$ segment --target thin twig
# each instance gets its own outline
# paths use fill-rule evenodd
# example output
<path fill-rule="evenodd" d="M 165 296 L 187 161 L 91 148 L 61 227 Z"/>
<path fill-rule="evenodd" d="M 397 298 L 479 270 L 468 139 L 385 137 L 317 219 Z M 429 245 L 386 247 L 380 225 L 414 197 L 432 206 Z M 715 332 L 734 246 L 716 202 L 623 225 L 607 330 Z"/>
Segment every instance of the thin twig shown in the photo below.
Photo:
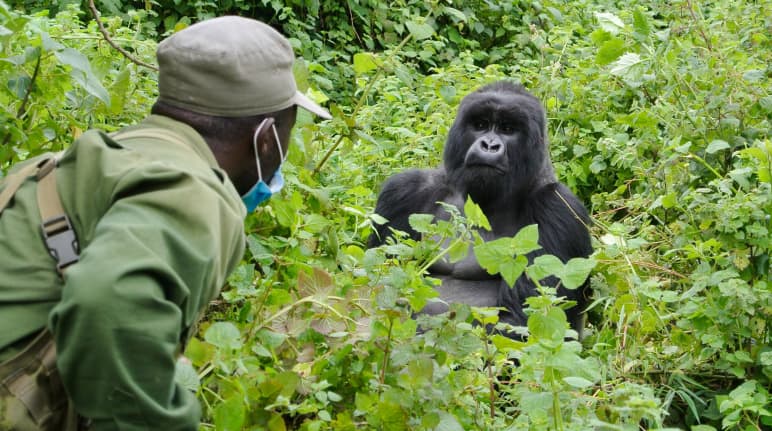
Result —
<path fill-rule="evenodd" d="M 17 118 L 20 119 L 25 113 L 27 104 L 30 96 L 33 90 L 34 85 L 40 69 L 41 60 L 43 55 L 42 51 L 39 51 L 35 67 L 29 85 L 25 94 L 22 102 L 17 111 Z"/>
<path fill-rule="evenodd" d="M 375 83 L 380 77 L 384 65 L 389 63 L 392 57 L 399 53 L 402 49 L 413 36 L 409 33 L 400 43 L 388 56 L 385 61 L 380 64 L 374 76 L 368 83 L 353 110 L 349 118 L 355 119 L 355 117 L 369 95 L 370 91 Z M 316 176 L 329 158 L 335 151 L 341 143 L 346 135 L 340 135 L 334 145 L 330 148 L 322 159 L 313 170 L 312 176 Z M 356 130 L 358 127 L 355 122 L 351 129 Z"/>
<path fill-rule="evenodd" d="M 33 74 L 24 95 L 22 102 L 19 107 L 16 116 L 19 121 L 26 112 L 26 106 L 28 102 L 34 87 L 40 68 L 42 58 L 43 54 L 41 50 L 38 50 L 38 55 Z M 2 143 L 2 146 L 5 146 L 9 143 L 11 136 L 10 130 L 5 136 Z"/>
<path fill-rule="evenodd" d="M 119 52 L 130 61 L 140 66 L 156 71 L 158 71 L 157 66 L 146 63 L 138 59 L 114 42 L 104 26 L 100 18 L 100 14 L 95 5 L 93 0 L 89 0 L 89 7 L 92 13 L 100 31 L 107 43 Z"/>
<path fill-rule="evenodd" d="M 702 24 L 701 20 L 698 19 L 693 9 L 692 1 L 687 0 L 686 3 L 693 20 L 698 27 L 698 29 L 709 51 L 713 51 L 712 45 L 709 39 L 705 33 Z"/>

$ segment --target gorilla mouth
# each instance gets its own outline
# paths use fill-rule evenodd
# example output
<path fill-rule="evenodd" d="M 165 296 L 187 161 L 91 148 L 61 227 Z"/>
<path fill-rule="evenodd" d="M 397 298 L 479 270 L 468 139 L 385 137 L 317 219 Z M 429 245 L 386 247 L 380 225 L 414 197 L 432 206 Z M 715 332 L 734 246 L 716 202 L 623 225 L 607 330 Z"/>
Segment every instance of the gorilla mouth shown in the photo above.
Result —
<path fill-rule="evenodd" d="M 503 167 L 482 162 L 477 161 L 468 163 L 465 166 L 466 169 L 472 169 L 486 173 L 492 172 L 498 175 L 506 175 L 507 171 Z"/>

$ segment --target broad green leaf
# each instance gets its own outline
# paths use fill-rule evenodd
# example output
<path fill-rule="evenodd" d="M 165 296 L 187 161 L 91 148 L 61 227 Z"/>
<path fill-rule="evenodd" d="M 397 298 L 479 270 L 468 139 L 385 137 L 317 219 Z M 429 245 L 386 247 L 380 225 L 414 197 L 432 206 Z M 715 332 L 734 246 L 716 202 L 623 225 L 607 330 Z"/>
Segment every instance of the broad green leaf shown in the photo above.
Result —
<path fill-rule="evenodd" d="M 464 259 L 468 254 L 469 248 L 469 244 L 464 241 L 457 241 L 449 248 L 448 253 L 449 258 L 452 263 L 458 262 Z"/>
<path fill-rule="evenodd" d="M 258 332 L 257 336 L 264 344 L 273 349 L 278 347 L 288 338 L 288 334 L 279 333 L 266 329 L 262 329 Z"/>
<path fill-rule="evenodd" d="M 764 111 L 768 114 L 772 113 L 772 95 L 768 95 L 758 100 L 759 104 Z"/>
<path fill-rule="evenodd" d="M 131 69 L 127 67 L 122 69 L 115 78 L 114 82 L 110 88 L 111 99 L 110 112 L 115 115 L 120 114 L 123 110 L 126 103 L 127 94 L 130 90 L 132 84 L 131 79 L 132 78 Z"/>
<path fill-rule="evenodd" d="M 427 23 L 419 23 L 415 21 L 407 21 L 406 25 L 411 34 L 414 39 L 419 40 L 425 39 L 430 37 L 434 34 L 434 30 L 432 26 Z"/>
<path fill-rule="evenodd" d="M 53 51 L 59 61 L 72 67 L 71 74 L 72 79 L 88 92 L 88 93 L 102 101 L 106 106 L 110 107 L 110 95 L 93 73 L 87 57 L 74 49 L 70 48 Z"/>
<path fill-rule="evenodd" d="M 453 103 L 455 99 L 457 93 L 455 87 L 447 85 L 443 85 L 439 90 L 440 96 L 448 103 Z"/>
<path fill-rule="evenodd" d="M 0 37 L 7 36 L 13 34 L 13 32 L 4 26 L 0 25 Z"/>
<path fill-rule="evenodd" d="M 417 232 L 422 233 L 426 233 L 430 232 L 432 224 L 434 220 L 434 215 L 430 214 L 420 214 L 416 213 L 410 215 L 408 220 L 411 227 Z"/>
<path fill-rule="evenodd" d="M 542 255 L 535 258 L 532 264 L 528 269 L 528 273 L 534 280 L 541 280 L 551 275 L 561 277 L 565 267 L 560 259 L 552 255 Z"/>
<path fill-rule="evenodd" d="M 291 227 L 295 225 L 299 214 L 297 209 L 289 199 L 283 199 L 274 197 L 270 202 L 270 205 L 273 209 L 276 215 L 276 218 L 279 224 L 284 227 Z"/>
<path fill-rule="evenodd" d="M 239 330 L 233 323 L 225 321 L 227 322 L 216 322 L 207 329 L 204 335 L 204 339 L 211 344 L 223 349 L 239 349 L 242 345 L 241 335 Z"/>
<path fill-rule="evenodd" d="M 669 192 L 663 196 L 661 201 L 662 205 L 663 208 L 667 209 L 675 207 L 677 203 L 677 196 L 675 192 Z"/>
<path fill-rule="evenodd" d="M 9 79 L 6 85 L 9 91 L 15 95 L 19 99 L 23 99 L 27 93 L 31 84 L 31 79 L 27 76 L 22 76 L 20 75 L 13 78 Z"/>
<path fill-rule="evenodd" d="M 764 70 L 753 69 L 755 70 L 749 70 L 743 73 L 743 79 L 747 81 L 752 83 L 761 81 L 765 79 L 766 73 Z"/>
<path fill-rule="evenodd" d="M 51 38 L 49 34 L 45 32 L 40 32 L 41 44 L 44 51 L 49 52 L 54 52 L 59 51 L 65 48 L 62 44 L 58 42 Z"/>
<path fill-rule="evenodd" d="M 563 340 L 567 324 L 567 320 L 564 311 L 557 307 L 551 307 L 546 314 L 539 312 L 533 313 L 528 319 L 528 323 L 529 333 L 538 340 L 550 341 L 554 342 Z"/>
<path fill-rule="evenodd" d="M 713 154 L 717 152 L 725 149 L 729 149 L 730 147 L 729 143 L 723 140 L 713 140 L 708 146 L 705 151 L 709 154 Z"/>
<path fill-rule="evenodd" d="M 281 414 L 271 413 L 271 417 L 268 422 L 268 431 L 286 431 L 286 425 L 283 418 Z"/>
<path fill-rule="evenodd" d="M 461 22 L 466 22 L 467 20 L 467 16 L 461 11 L 457 9 L 447 6 L 446 5 L 443 9 L 444 12 L 451 16 L 455 18 L 456 21 Z"/>
<path fill-rule="evenodd" d="M 192 337 L 188 343 L 185 350 L 185 355 L 194 365 L 199 366 L 212 360 L 215 355 L 216 349 L 212 344 L 204 343 L 198 338 Z"/>
<path fill-rule="evenodd" d="M 610 73 L 616 76 L 623 77 L 630 74 L 633 68 L 634 68 L 642 63 L 641 57 L 635 53 L 627 53 L 618 59 L 612 66 L 610 70 Z"/>
<path fill-rule="evenodd" d="M 596 56 L 596 63 L 599 65 L 607 65 L 619 58 L 625 52 L 625 45 L 622 39 L 614 37 L 602 44 Z"/>
<path fill-rule="evenodd" d="M 510 258 L 502 263 L 500 266 L 500 273 L 509 286 L 513 287 L 516 281 L 526 268 L 528 261 L 526 256 L 522 255 L 517 255 L 514 259 Z"/>
<path fill-rule="evenodd" d="M 455 416 L 447 412 L 443 412 L 439 412 L 440 421 L 434 431 L 463 431 L 464 429 L 458 421 Z"/>
<path fill-rule="evenodd" d="M 596 265 L 597 262 L 593 259 L 577 257 L 569 260 L 564 267 L 564 271 L 560 278 L 564 286 L 568 289 L 575 289 L 582 285 L 587 278 L 589 274 Z"/>
<path fill-rule="evenodd" d="M 357 392 L 355 395 L 354 404 L 357 410 L 365 412 L 369 411 L 373 406 L 377 404 L 378 400 L 378 396 L 377 394 L 362 392 Z"/>
<path fill-rule="evenodd" d="M 200 380 L 197 372 L 189 360 L 181 358 L 176 361 L 174 381 L 182 387 L 192 392 L 196 392 L 200 387 Z"/>
<path fill-rule="evenodd" d="M 500 272 L 500 267 L 506 260 L 511 260 L 514 254 L 511 249 L 511 238 L 500 238 L 495 240 L 482 243 L 474 246 L 474 252 L 478 262 L 482 268 L 486 269 L 489 274 L 495 274 Z"/>
<path fill-rule="evenodd" d="M 634 10 L 633 15 L 633 25 L 635 32 L 644 37 L 648 36 L 651 31 L 651 27 L 648 18 L 642 9 L 639 7 Z"/>
<path fill-rule="evenodd" d="M 580 377 L 573 376 L 563 377 L 563 381 L 570 386 L 580 389 L 584 389 L 593 386 L 594 383 L 588 380 Z"/>
<path fill-rule="evenodd" d="M 541 247 L 538 243 L 539 236 L 538 225 L 534 224 L 523 227 L 512 239 L 513 254 L 526 254 L 541 248 Z"/>
<path fill-rule="evenodd" d="M 471 200 L 471 197 L 467 197 L 467 199 L 464 205 L 464 214 L 468 221 L 474 226 L 481 227 L 489 231 L 492 229 L 487 218 L 479 206 Z"/>
<path fill-rule="evenodd" d="M 614 35 L 619 33 L 620 30 L 624 29 L 624 23 L 615 15 L 612 13 L 601 12 L 603 13 L 594 13 L 597 19 L 601 28 L 606 31 Z"/>
<path fill-rule="evenodd" d="M 372 53 L 366 52 L 364 53 L 360 53 L 354 54 L 353 59 L 353 63 L 354 71 L 358 74 L 364 74 L 378 68 L 378 64 L 376 62 L 376 55 Z"/>
<path fill-rule="evenodd" d="M 251 349 L 252 352 L 259 356 L 263 357 L 268 358 L 272 357 L 271 352 L 267 349 L 261 344 L 257 342 L 252 342 Z"/>
<path fill-rule="evenodd" d="M 216 429 L 220 431 L 242 431 L 246 417 L 246 409 L 244 403 L 239 395 L 233 395 L 215 407 L 214 412 L 214 420 Z"/>
<path fill-rule="evenodd" d="M 434 370 L 433 361 L 429 356 L 421 356 L 416 358 L 408 363 L 408 373 L 412 381 L 427 383 L 431 382 Z"/>

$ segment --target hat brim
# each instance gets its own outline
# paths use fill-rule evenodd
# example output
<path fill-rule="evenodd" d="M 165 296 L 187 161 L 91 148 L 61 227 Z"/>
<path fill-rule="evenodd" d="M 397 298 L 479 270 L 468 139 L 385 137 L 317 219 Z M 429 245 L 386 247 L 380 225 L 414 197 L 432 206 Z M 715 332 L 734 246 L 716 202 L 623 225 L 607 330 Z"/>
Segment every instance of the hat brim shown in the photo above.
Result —
<path fill-rule="evenodd" d="M 314 102 L 309 98 L 300 92 L 296 91 L 296 92 L 292 99 L 292 104 L 299 106 L 315 115 L 319 117 L 328 120 L 333 118 L 328 111 Z"/>

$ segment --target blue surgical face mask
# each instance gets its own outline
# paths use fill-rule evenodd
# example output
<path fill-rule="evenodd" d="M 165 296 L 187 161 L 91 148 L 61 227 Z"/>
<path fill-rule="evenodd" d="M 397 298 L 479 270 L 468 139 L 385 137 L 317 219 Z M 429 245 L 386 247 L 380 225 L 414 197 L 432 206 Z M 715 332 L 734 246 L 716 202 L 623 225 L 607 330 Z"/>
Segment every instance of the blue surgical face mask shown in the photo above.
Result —
<path fill-rule="evenodd" d="M 241 196 L 249 214 L 253 212 L 259 205 L 267 200 L 274 194 L 279 192 L 285 183 L 281 172 L 281 165 L 287 157 L 283 152 L 278 134 L 274 124 L 271 125 L 279 151 L 281 161 L 268 185 L 263 179 L 258 153 L 257 140 L 260 132 L 265 124 L 266 118 L 258 127 L 253 137 L 253 145 L 255 154 L 258 173 L 258 182 L 247 192 Z"/>

